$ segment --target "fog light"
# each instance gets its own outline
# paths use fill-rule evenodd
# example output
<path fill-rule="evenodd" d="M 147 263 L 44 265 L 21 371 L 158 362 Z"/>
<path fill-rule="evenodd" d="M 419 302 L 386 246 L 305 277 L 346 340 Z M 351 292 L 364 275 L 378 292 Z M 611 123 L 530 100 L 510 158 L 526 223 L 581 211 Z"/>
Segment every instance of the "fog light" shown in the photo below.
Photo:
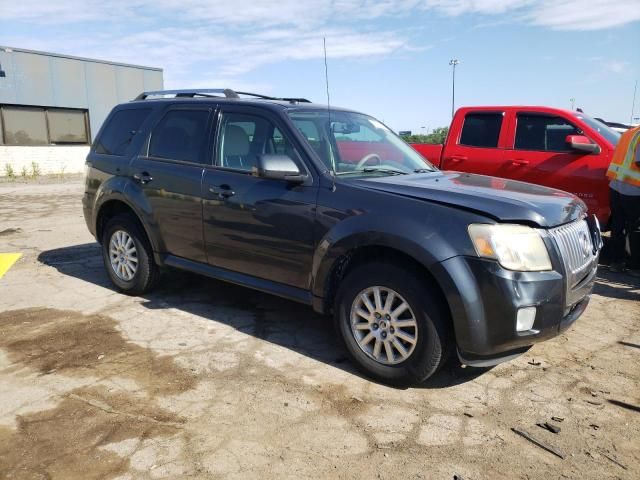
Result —
<path fill-rule="evenodd" d="M 517 321 L 516 328 L 518 332 L 522 332 L 531 330 L 533 326 L 535 320 L 536 312 L 536 307 L 526 307 L 524 308 L 520 308 L 517 313 Z"/>

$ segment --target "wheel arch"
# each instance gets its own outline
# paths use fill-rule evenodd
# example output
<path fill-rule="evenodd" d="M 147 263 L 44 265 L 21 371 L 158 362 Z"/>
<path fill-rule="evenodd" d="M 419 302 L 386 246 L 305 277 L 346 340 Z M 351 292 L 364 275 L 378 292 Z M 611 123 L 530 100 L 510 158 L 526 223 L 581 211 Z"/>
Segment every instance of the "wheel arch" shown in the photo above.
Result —
<path fill-rule="evenodd" d="M 436 262 L 435 257 L 430 253 L 409 240 L 385 239 L 379 237 L 377 242 L 361 242 L 354 238 L 335 246 L 335 251 L 326 254 L 324 262 L 315 269 L 317 276 L 313 285 L 312 292 L 317 299 L 314 303 L 314 308 L 322 313 L 328 314 L 332 312 L 337 292 L 342 281 L 351 271 L 361 265 L 371 261 L 383 259 L 403 266 L 417 273 L 422 280 L 433 289 L 436 297 L 440 300 L 450 320 L 451 318 L 451 310 L 444 291 L 436 276 L 428 267 Z"/>
<path fill-rule="evenodd" d="M 99 206 L 96 218 L 96 239 L 100 244 L 102 241 L 102 236 L 106 225 L 110 219 L 117 215 L 124 214 L 128 214 L 133 218 L 143 231 L 149 244 L 155 253 L 157 250 L 153 236 L 149 234 L 147 227 L 141 219 L 140 216 L 128 202 L 122 198 L 112 198 L 105 201 Z"/>

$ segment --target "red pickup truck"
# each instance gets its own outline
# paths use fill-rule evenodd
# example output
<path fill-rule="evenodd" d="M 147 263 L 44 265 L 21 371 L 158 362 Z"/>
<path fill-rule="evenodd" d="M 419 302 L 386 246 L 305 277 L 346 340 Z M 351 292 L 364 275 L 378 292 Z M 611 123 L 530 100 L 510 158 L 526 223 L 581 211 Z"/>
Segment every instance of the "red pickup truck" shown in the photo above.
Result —
<path fill-rule="evenodd" d="M 556 188 L 572 193 L 580 198 L 587 204 L 589 211 L 597 216 L 603 228 L 607 226 L 610 214 L 608 180 L 605 175 L 620 134 L 604 124 L 582 113 L 547 107 L 515 106 L 491 106 L 487 107 L 465 107 L 457 110 L 444 145 L 412 144 L 414 148 L 432 163 L 444 170 L 453 170 L 513 179 Z"/>

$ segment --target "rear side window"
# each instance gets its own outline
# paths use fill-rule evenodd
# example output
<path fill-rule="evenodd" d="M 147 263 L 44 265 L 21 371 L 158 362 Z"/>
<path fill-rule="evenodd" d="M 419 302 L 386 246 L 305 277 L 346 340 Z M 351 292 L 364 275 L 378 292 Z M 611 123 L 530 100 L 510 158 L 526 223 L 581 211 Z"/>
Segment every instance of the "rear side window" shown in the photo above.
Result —
<path fill-rule="evenodd" d="M 466 114 L 460 140 L 461 145 L 486 148 L 497 148 L 503 119 L 502 113 L 472 113 Z"/>
<path fill-rule="evenodd" d="M 161 120 L 153 130 L 149 146 L 149 156 L 153 157 L 186 161 L 196 163 L 206 163 L 206 136 L 209 113 L 207 110 L 174 110 L 168 112 Z"/>
<path fill-rule="evenodd" d="M 133 138 L 146 118 L 150 115 L 151 109 L 125 109 L 117 112 L 112 116 L 99 137 L 96 141 L 95 148 L 95 152 L 101 154 L 122 156 L 124 155 Z"/>
<path fill-rule="evenodd" d="M 515 149 L 520 150 L 567 152 L 574 152 L 566 142 L 566 136 L 580 133 L 576 127 L 561 117 L 525 114 L 518 114 L 515 141 Z"/>

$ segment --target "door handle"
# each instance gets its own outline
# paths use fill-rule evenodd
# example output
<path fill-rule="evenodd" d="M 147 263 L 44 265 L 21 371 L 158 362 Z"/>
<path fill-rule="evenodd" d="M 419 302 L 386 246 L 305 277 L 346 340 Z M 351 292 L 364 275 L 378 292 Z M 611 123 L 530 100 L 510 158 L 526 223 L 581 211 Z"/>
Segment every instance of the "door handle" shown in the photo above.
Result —
<path fill-rule="evenodd" d="M 529 164 L 529 161 L 522 159 L 514 159 L 510 160 L 510 163 L 515 166 L 525 166 Z"/>
<path fill-rule="evenodd" d="M 452 162 L 457 162 L 455 163 L 466 160 L 469 158 L 467 156 L 459 155 L 451 155 L 451 156 L 447 158 Z"/>
<path fill-rule="evenodd" d="M 151 182 L 153 178 L 149 173 L 145 171 L 146 172 L 141 172 L 133 174 L 133 178 L 137 183 L 144 184 Z"/>
<path fill-rule="evenodd" d="M 235 195 L 235 193 L 231 188 L 229 185 L 224 184 L 224 185 L 217 186 L 213 186 L 209 187 L 209 192 L 221 198 L 227 198 L 231 197 Z"/>

